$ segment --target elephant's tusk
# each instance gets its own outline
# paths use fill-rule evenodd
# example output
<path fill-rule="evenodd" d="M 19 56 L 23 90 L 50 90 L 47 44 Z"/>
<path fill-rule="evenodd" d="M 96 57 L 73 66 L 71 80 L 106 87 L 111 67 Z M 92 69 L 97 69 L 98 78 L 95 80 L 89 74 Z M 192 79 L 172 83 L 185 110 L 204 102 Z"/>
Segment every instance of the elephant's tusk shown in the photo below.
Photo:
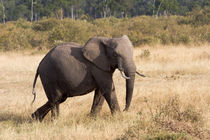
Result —
<path fill-rule="evenodd" d="M 137 74 L 142 77 L 146 77 L 146 76 L 142 74 L 137 71 L 136 72 Z"/>
<path fill-rule="evenodd" d="M 130 79 L 130 77 L 127 77 L 121 70 L 120 72 L 123 78 L 128 79 Z"/>

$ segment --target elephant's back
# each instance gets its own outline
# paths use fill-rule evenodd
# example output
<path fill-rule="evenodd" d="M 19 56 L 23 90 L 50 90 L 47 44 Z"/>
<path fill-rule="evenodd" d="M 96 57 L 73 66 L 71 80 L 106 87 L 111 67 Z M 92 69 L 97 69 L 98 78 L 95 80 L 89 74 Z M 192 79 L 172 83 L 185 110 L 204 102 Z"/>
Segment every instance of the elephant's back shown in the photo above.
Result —
<path fill-rule="evenodd" d="M 82 50 L 82 46 L 78 44 L 74 43 L 67 43 L 56 46 L 50 53 L 49 56 L 48 61 L 52 61 L 50 62 L 57 67 L 61 68 L 68 67 L 69 69 L 70 65 L 72 69 L 77 67 L 86 66 L 85 63 L 87 63 L 87 60 L 83 57 Z"/>
<path fill-rule="evenodd" d="M 82 83 L 85 78 L 91 77 L 89 70 L 90 69 L 88 64 L 89 62 L 83 57 L 82 52 L 82 48 L 83 47 L 78 44 L 74 43 L 64 43 L 66 44 L 59 45 L 54 48 L 44 57 L 39 66 L 39 72 L 41 77 L 48 77 L 46 78 L 52 81 L 64 83 L 68 83 L 69 84 L 65 86 L 69 86 L 70 88 L 74 88 L 78 86 Z"/>
<path fill-rule="evenodd" d="M 79 44 L 72 42 L 68 43 L 65 43 L 58 45 L 50 50 L 45 56 L 42 60 L 39 65 L 40 69 L 43 69 L 45 67 L 52 67 L 56 68 L 57 66 L 57 65 L 65 63 L 71 62 L 76 58 L 82 60 L 80 61 L 84 61 L 84 59 L 81 52 L 82 48 L 83 47 Z"/>

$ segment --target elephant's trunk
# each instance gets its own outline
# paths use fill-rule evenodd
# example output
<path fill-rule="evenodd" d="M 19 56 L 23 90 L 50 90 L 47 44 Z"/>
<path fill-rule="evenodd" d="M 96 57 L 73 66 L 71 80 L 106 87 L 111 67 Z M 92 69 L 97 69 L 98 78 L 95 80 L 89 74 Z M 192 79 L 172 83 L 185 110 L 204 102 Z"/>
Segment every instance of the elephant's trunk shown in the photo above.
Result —
<path fill-rule="evenodd" d="M 131 72 L 133 71 L 127 73 L 126 71 L 126 76 L 127 74 L 130 78 L 131 79 L 127 79 L 126 82 L 126 105 L 124 110 L 126 111 L 127 109 L 128 111 L 132 98 L 134 86 L 135 76 L 135 72 Z"/>
<path fill-rule="evenodd" d="M 128 61 L 124 62 L 121 61 L 123 60 L 118 60 L 118 69 L 120 70 L 121 74 L 126 80 L 126 105 L 124 111 L 128 110 L 132 99 L 133 91 L 134 87 L 135 75 L 136 71 L 136 67 L 133 61 L 133 60 Z M 123 76 L 123 72 L 125 73 L 125 77 Z"/>

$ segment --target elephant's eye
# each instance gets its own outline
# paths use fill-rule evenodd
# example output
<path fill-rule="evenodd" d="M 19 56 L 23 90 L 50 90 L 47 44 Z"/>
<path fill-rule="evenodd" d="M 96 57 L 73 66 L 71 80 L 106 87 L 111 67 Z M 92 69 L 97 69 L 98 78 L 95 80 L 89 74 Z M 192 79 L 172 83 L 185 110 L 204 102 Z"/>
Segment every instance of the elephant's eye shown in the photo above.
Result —
<path fill-rule="evenodd" d="M 114 57 L 117 57 L 118 55 L 115 51 L 113 54 Z"/>

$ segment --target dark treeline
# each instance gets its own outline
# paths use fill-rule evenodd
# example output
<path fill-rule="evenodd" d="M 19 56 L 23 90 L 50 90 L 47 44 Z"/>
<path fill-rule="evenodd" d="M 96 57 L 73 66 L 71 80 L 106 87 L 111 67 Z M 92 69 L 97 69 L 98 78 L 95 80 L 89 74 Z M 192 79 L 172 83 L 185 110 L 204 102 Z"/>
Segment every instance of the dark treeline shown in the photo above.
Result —
<path fill-rule="evenodd" d="M 29 20 L 38 20 L 44 17 L 48 18 L 53 17 L 61 19 L 67 17 L 75 19 L 80 18 L 89 18 L 91 19 L 108 17 L 112 16 L 117 17 L 132 17 L 142 15 L 158 16 L 163 15 L 167 16 L 172 15 L 187 15 L 195 9 L 209 9 L 210 4 L 210 0 L 0 0 L 0 20 L 1 22 L 17 20 L 17 19 L 21 18 Z"/>

